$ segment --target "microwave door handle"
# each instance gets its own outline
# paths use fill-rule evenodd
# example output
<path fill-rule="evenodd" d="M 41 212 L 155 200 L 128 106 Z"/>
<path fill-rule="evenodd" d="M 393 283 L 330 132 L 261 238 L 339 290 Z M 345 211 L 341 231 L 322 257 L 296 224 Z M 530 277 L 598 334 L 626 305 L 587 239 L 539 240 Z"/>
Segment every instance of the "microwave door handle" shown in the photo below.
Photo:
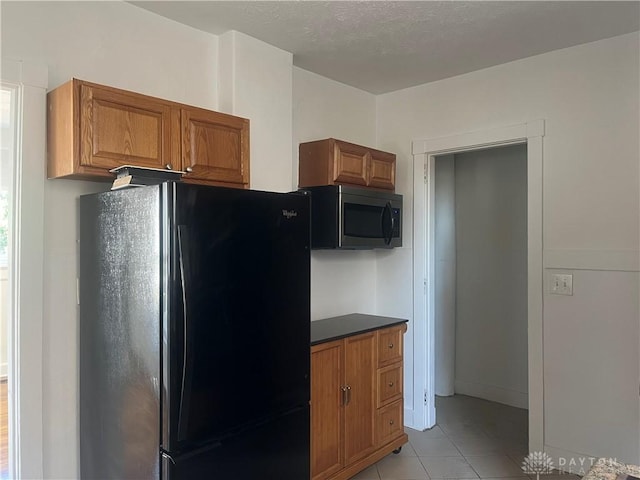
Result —
<path fill-rule="evenodd" d="M 391 224 L 389 238 L 389 242 L 391 242 L 392 241 L 396 225 L 396 218 L 394 214 L 393 210 L 390 204 L 389 203 L 391 219 Z"/>
<path fill-rule="evenodd" d="M 384 208 L 382 225 L 383 235 L 385 245 L 389 245 L 391 242 L 393 234 L 394 221 L 392 208 L 390 202 L 387 202 Z M 390 220 L 388 223 L 383 220 L 386 214 Z M 386 225 L 389 225 L 389 230 L 385 229 Z"/>

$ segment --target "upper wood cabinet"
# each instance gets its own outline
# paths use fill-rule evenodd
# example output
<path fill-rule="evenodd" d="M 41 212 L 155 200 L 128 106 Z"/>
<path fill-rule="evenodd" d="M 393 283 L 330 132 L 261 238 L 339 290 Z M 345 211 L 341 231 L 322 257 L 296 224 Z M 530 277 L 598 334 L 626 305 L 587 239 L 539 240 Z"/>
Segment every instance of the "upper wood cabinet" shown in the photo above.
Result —
<path fill-rule="evenodd" d="M 389 153 L 335 139 L 334 138 L 303 143 L 299 144 L 299 187 L 307 187 L 324 185 L 345 184 L 395 191 L 395 180 L 396 158 L 395 154 Z"/>
<path fill-rule="evenodd" d="M 48 170 L 48 178 L 79 178 L 91 180 L 106 180 L 114 178 L 108 170 L 123 165 L 130 165 L 186 171 L 184 180 L 188 182 L 249 188 L 249 120 L 234 116 L 206 110 L 118 89 L 94 84 L 74 79 L 47 94 Z"/>

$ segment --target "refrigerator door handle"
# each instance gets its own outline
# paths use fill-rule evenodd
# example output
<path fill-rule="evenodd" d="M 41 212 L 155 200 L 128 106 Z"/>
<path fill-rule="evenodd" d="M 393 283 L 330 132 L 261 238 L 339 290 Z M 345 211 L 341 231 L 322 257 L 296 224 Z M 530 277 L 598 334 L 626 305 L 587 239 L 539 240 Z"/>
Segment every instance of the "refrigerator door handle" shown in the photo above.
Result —
<path fill-rule="evenodd" d="M 185 246 L 188 242 L 188 234 L 186 225 L 179 225 L 177 228 L 178 257 L 183 310 L 182 313 L 183 341 L 182 350 L 182 366 L 179 401 L 178 426 L 178 435 L 179 439 L 184 439 L 186 434 L 189 403 L 185 398 L 190 390 L 190 381 L 189 377 L 192 370 L 188 368 L 189 358 L 189 347 L 190 343 L 188 314 L 187 293 L 186 282 L 188 266 L 188 261 L 185 255 Z"/>

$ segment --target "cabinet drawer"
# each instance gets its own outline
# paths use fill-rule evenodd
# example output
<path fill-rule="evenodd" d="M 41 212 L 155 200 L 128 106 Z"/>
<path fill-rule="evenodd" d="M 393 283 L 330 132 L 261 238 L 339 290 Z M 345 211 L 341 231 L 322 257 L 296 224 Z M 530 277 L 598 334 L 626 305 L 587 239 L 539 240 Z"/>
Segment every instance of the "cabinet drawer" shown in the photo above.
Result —
<path fill-rule="evenodd" d="M 381 367 L 389 365 L 398 362 L 402 360 L 402 348 L 403 332 L 406 327 L 403 324 L 402 326 L 394 327 L 378 331 L 378 366 Z"/>
<path fill-rule="evenodd" d="M 378 409 L 376 426 L 377 436 L 377 444 L 382 445 L 391 441 L 403 433 L 403 401 L 398 401 Z"/>
<path fill-rule="evenodd" d="M 380 407 L 394 401 L 402 399 L 403 382 L 402 367 L 401 363 L 379 369 L 377 375 L 377 391 L 378 395 L 377 402 L 377 406 Z"/>

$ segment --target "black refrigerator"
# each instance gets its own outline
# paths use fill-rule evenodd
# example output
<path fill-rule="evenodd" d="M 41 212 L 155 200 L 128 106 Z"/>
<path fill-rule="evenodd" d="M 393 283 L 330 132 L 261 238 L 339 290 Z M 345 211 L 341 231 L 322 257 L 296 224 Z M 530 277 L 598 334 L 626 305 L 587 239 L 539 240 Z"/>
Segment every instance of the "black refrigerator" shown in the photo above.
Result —
<path fill-rule="evenodd" d="M 131 188 L 80 197 L 80 467 L 82 479 L 254 480 L 258 479 L 305 480 L 310 478 L 309 438 L 310 360 L 310 306 L 309 197 L 295 193 L 284 194 L 166 182 L 158 185 Z"/>

